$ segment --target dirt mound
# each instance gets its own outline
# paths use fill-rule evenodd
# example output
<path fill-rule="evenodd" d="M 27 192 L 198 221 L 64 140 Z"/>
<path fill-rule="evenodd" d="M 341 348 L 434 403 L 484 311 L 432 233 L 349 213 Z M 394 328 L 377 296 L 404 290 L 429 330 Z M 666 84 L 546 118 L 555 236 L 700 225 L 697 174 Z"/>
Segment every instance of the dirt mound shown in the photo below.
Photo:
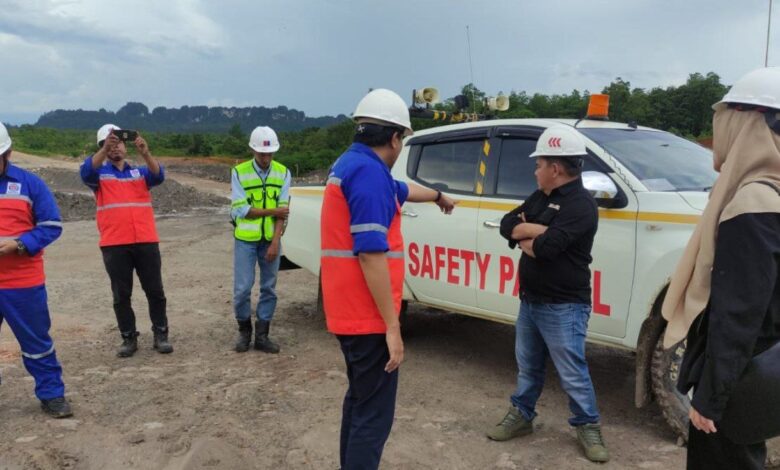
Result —
<path fill-rule="evenodd" d="M 95 218 L 95 203 L 91 190 L 83 184 L 77 171 L 60 168 L 36 168 L 31 170 L 45 181 L 54 194 L 61 211 L 63 220 L 67 221 L 91 219 Z M 167 179 L 163 184 L 152 189 L 153 201 L 153 207 L 158 215 L 184 213 L 189 212 L 197 208 L 227 209 L 230 199 L 201 191 L 189 186 L 185 186 L 171 179 Z"/>
<path fill-rule="evenodd" d="M 61 216 L 64 221 L 71 221 L 93 219 L 95 218 L 95 202 L 93 197 L 83 194 L 58 191 L 53 191 L 58 206 L 61 212 Z"/>
<path fill-rule="evenodd" d="M 168 158 L 164 162 L 168 171 L 181 174 L 185 174 L 201 178 L 224 183 L 231 183 L 231 171 L 233 166 L 241 162 L 241 160 L 237 160 L 231 161 L 226 159 L 202 161 L 205 159 L 194 159 Z M 292 186 L 311 185 L 322 185 L 328 175 L 328 169 L 320 169 L 297 177 L 293 175 L 292 182 Z"/>
<path fill-rule="evenodd" d="M 232 166 L 224 163 L 218 163 L 204 164 L 200 162 L 186 162 L 188 161 L 177 162 L 165 161 L 167 171 L 186 174 L 201 178 L 224 183 L 230 183 L 231 179 L 231 172 Z"/>

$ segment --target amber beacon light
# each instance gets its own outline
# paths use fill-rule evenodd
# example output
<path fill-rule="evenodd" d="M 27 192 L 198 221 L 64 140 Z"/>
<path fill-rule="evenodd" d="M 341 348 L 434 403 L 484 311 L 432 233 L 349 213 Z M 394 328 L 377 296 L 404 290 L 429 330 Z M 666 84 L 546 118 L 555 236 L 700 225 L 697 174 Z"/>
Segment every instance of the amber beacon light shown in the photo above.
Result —
<path fill-rule="evenodd" d="M 609 102 L 609 95 L 605 94 L 594 94 L 590 96 L 590 98 L 587 113 L 587 119 L 604 120 L 608 120 Z"/>

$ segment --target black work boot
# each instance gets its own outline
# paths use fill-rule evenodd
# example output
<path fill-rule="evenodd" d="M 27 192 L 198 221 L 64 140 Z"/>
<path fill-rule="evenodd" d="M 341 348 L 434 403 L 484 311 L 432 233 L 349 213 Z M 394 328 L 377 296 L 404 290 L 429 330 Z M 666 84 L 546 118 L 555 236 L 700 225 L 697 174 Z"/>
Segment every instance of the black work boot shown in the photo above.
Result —
<path fill-rule="evenodd" d="M 258 320 L 256 323 L 256 331 L 254 348 L 261 351 L 275 354 L 279 352 L 280 350 L 279 346 L 271 341 L 268 337 L 270 322 L 268 321 Z"/>
<path fill-rule="evenodd" d="M 136 331 L 129 333 L 122 333 L 122 337 L 123 341 L 122 344 L 117 352 L 117 356 L 124 358 L 133 356 L 138 349 L 137 338 L 139 333 Z"/>
<path fill-rule="evenodd" d="M 154 336 L 153 349 L 162 354 L 167 354 L 173 352 L 173 348 L 168 338 L 168 327 L 162 328 L 153 327 L 152 329 Z"/>
<path fill-rule="evenodd" d="M 251 318 L 246 320 L 238 320 L 239 330 L 239 335 L 234 348 L 235 351 L 240 353 L 247 352 L 250 346 L 252 333 L 252 325 Z"/>
<path fill-rule="evenodd" d="M 73 416 L 71 408 L 67 400 L 63 396 L 46 400 L 41 400 L 41 407 L 44 412 L 50 416 L 57 419 L 66 418 Z"/>

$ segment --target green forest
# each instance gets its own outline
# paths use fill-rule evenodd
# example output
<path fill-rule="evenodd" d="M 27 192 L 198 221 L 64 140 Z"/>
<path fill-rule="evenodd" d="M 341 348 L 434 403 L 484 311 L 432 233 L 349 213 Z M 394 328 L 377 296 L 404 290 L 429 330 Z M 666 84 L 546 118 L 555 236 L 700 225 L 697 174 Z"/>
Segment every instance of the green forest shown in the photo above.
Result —
<path fill-rule="evenodd" d="M 702 139 L 711 136 L 712 104 L 718 101 L 728 90 L 716 73 L 699 74 L 694 72 L 683 85 L 649 89 L 632 88 L 630 82 L 617 78 L 599 92 L 610 95 L 610 121 L 631 122 L 668 131 L 693 140 Z M 277 156 L 278 160 L 290 167 L 297 176 L 329 166 L 351 142 L 353 125 L 348 119 L 330 126 L 308 128 L 298 131 L 279 132 L 281 148 Z M 147 132 L 139 129 L 147 140 L 154 155 L 169 156 L 222 156 L 236 158 L 249 158 L 251 154 L 247 146 L 248 136 L 237 122 L 225 133 L 201 133 Z M 61 130 L 29 125 L 10 128 L 15 150 L 41 155 L 64 155 L 79 158 L 96 150 L 95 131 Z M 581 118 L 585 116 L 590 92 L 574 90 L 570 94 L 550 95 L 509 92 L 510 106 L 508 111 L 496 113 L 496 118 Z M 485 113 L 483 98 L 489 94 L 468 83 L 460 92 L 472 100 L 468 112 Z M 413 127 L 418 130 L 447 124 L 428 120 L 413 119 Z M 440 110 L 455 111 L 454 99 L 451 98 L 433 107 Z"/>

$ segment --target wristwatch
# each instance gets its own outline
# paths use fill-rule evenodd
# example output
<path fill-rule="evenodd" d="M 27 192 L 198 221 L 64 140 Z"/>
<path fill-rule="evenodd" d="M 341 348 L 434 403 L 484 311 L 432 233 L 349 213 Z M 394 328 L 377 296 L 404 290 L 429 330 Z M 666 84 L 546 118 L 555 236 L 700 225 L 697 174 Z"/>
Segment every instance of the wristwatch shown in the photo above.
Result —
<path fill-rule="evenodd" d="M 15 241 L 17 245 L 17 254 L 21 256 L 27 253 L 27 248 L 24 244 L 20 239 L 15 239 Z"/>
<path fill-rule="evenodd" d="M 442 196 L 442 192 L 439 190 L 435 190 L 437 191 L 437 195 L 433 202 L 438 203 L 440 200 Z"/>

